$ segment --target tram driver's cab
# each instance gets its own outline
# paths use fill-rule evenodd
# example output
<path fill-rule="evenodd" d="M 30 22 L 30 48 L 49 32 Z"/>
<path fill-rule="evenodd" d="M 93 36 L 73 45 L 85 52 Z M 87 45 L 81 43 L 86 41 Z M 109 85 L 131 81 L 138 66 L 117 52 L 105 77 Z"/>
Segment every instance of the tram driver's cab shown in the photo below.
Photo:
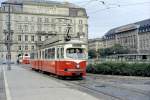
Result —
<path fill-rule="evenodd" d="M 67 58 L 78 59 L 86 59 L 86 53 L 84 48 L 67 48 L 66 51 L 66 56 Z"/>

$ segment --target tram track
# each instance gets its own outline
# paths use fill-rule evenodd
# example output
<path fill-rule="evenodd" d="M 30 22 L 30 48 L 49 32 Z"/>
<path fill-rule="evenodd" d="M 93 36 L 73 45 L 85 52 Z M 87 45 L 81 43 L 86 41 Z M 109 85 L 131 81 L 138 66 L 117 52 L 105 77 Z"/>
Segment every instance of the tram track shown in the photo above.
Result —
<path fill-rule="evenodd" d="M 113 94 L 106 91 L 102 91 L 101 89 L 96 89 L 100 87 L 101 88 L 110 87 L 115 89 L 128 91 L 135 95 L 149 96 L 148 95 L 150 94 L 145 91 L 143 91 L 139 89 L 135 89 L 117 85 L 116 83 L 114 86 L 114 83 L 105 81 L 97 82 L 95 77 L 91 76 L 93 77 L 91 77 L 88 75 L 86 79 L 80 80 L 74 80 L 70 79 L 62 80 L 58 79 L 58 77 L 53 75 L 42 74 L 40 74 L 45 76 L 43 77 L 47 77 L 52 79 L 58 82 L 60 82 L 64 84 L 70 88 L 78 89 L 79 90 L 90 94 L 98 98 L 102 98 L 103 99 L 104 97 L 104 100 L 133 100 L 131 99 L 125 98 L 117 95 L 113 95 Z M 96 84 L 98 85 L 94 88 L 93 89 L 92 84 Z M 150 100 L 150 99 L 146 99 L 146 100 Z M 144 98 L 143 100 L 145 100 Z"/>
<path fill-rule="evenodd" d="M 110 99 L 111 100 L 125 100 L 121 98 L 107 93 L 100 91 L 97 90 L 89 87 L 85 85 L 79 84 L 81 83 L 69 82 L 70 83 L 77 86 L 77 87 L 81 88 L 85 88 L 91 91 L 91 92 L 95 92 L 99 94 L 102 94 L 109 97 Z M 105 96 L 105 98 L 106 98 L 106 97 Z"/>
<path fill-rule="evenodd" d="M 130 91 L 134 92 L 145 95 L 146 96 L 150 94 L 145 91 L 140 89 L 131 88 L 133 89 L 126 87 L 128 86 L 124 86 L 116 84 L 113 82 L 102 81 L 100 82 L 94 82 L 98 84 L 100 84 L 98 83 L 104 84 L 117 88 L 125 89 Z M 92 79 L 91 81 L 93 81 Z M 114 86 L 114 84 L 115 84 L 115 85 Z"/>
<path fill-rule="evenodd" d="M 113 87 L 125 89 L 135 92 L 148 96 L 150 93 L 150 89 L 149 92 L 145 91 L 141 89 L 133 88 L 134 87 L 130 88 L 126 86 L 120 84 L 122 83 L 117 83 L 116 85 L 116 81 L 112 81 L 108 79 L 104 80 L 106 81 L 101 81 L 101 83 L 104 83 L 112 86 Z M 133 77 L 129 78 L 128 76 L 124 76 L 123 78 L 117 78 L 118 77 L 114 76 L 115 79 L 123 81 L 123 84 L 126 80 L 127 81 L 131 80 L 129 81 L 134 80 L 139 80 L 137 81 L 147 80 L 146 84 L 147 83 L 150 82 L 150 78 L 148 77 Z M 95 78 L 93 79 L 97 80 L 98 79 L 103 80 L 101 79 L 100 79 L 101 77 L 106 78 L 105 75 L 100 75 L 99 78 Z M 127 82 L 127 84 L 132 84 L 132 82 Z M 111 78 L 112 80 L 112 75 Z M 97 83 L 99 83 L 98 81 Z M 145 85 L 145 82 L 144 83 Z"/>
<path fill-rule="evenodd" d="M 126 90 L 135 94 L 140 95 L 149 96 L 149 93 L 145 92 L 144 90 L 142 93 L 140 89 L 133 89 L 135 90 L 125 87 L 121 86 L 117 86 L 103 82 L 99 82 L 101 83 L 97 82 L 99 83 L 91 81 L 94 83 L 99 84 L 100 87 L 103 87 L 108 86 L 116 88 L 122 90 L 120 89 L 125 90 Z M 88 89 L 95 91 L 98 93 L 101 93 L 107 96 L 113 97 L 115 99 L 112 99 L 112 100 L 116 99 L 114 100 L 127 100 L 129 99 L 118 96 L 112 95 L 106 92 L 101 91 L 90 87 L 88 85 L 88 81 L 87 83 L 83 83 L 82 81 L 80 82 L 70 82 L 70 83 L 81 86 Z M 149 99 L 147 100 L 150 100 L 150 96 Z"/>

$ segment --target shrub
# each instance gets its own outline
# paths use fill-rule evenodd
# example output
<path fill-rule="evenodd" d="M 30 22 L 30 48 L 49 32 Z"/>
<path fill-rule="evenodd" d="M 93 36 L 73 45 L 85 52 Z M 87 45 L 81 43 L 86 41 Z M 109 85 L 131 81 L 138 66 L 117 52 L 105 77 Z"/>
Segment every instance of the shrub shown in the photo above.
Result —
<path fill-rule="evenodd" d="M 144 63 L 129 63 L 131 64 L 123 62 L 119 63 L 111 62 L 104 62 L 106 63 L 95 64 L 91 65 L 93 64 L 88 65 L 87 67 L 87 71 L 88 73 L 103 74 L 116 75 L 120 75 L 135 76 L 150 76 L 150 64 Z"/>

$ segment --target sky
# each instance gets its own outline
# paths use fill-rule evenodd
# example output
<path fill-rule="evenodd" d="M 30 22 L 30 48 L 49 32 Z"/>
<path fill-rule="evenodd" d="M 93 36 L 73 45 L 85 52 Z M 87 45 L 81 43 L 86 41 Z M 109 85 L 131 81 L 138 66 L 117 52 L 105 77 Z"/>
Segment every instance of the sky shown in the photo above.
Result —
<path fill-rule="evenodd" d="M 128 24 L 132 23 L 146 19 L 150 18 L 150 0 L 54 0 L 57 1 L 62 1 L 60 2 L 66 1 L 77 4 L 78 5 L 82 7 L 86 8 L 87 13 L 89 17 L 88 21 L 89 27 L 89 38 L 99 38 L 105 35 L 106 32 L 113 28 Z M 2 1 L 6 1 L 4 0 L 0 0 L 0 4 Z"/>

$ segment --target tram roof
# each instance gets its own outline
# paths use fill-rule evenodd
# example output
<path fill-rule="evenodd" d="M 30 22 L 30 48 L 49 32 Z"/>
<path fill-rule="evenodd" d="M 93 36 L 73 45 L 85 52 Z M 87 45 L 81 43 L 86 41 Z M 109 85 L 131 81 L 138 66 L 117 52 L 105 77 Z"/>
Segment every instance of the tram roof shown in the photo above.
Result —
<path fill-rule="evenodd" d="M 55 36 L 55 37 L 48 39 L 43 42 L 42 48 L 44 48 L 50 46 L 64 45 L 67 44 L 80 44 L 84 45 L 85 44 L 86 46 L 87 43 L 81 39 L 79 38 L 73 38 L 69 41 L 65 41 L 64 37 L 60 36 Z M 61 38 L 60 39 L 60 37 L 61 37 Z"/>

